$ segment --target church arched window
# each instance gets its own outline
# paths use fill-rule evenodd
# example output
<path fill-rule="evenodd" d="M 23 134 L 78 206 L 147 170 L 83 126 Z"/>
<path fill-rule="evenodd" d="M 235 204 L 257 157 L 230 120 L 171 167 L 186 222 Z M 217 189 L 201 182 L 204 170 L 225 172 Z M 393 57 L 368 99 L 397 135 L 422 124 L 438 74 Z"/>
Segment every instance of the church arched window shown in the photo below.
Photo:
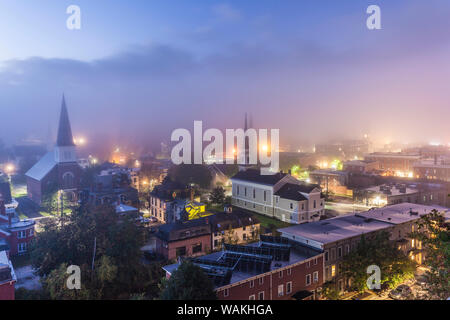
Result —
<path fill-rule="evenodd" d="M 71 172 L 65 172 L 63 175 L 62 179 L 63 181 L 63 187 L 64 189 L 73 188 L 74 186 L 74 174 Z"/>

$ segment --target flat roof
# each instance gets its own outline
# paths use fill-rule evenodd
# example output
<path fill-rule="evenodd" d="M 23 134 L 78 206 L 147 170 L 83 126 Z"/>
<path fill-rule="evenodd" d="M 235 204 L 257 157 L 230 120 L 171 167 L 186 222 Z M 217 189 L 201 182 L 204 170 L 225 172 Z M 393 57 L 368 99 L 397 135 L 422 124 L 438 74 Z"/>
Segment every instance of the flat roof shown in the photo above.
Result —
<path fill-rule="evenodd" d="M 429 206 L 425 205 L 409 203 L 402 203 L 375 209 L 360 213 L 358 215 L 368 218 L 376 219 L 382 221 L 392 224 L 399 224 L 410 221 L 415 220 L 426 214 L 431 212 L 434 209 L 440 212 L 447 214 L 450 209 L 445 207 L 434 205 Z M 418 213 L 417 214 L 411 214 L 411 212 Z"/>
<path fill-rule="evenodd" d="M 449 208 L 438 206 L 430 206 L 408 203 L 402 203 L 353 214 L 353 213 L 319 221 L 292 226 L 278 230 L 283 236 L 288 235 L 292 240 L 305 242 L 306 240 L 316 242 L 315 245 L 323 245 L 359 235 L 386 228 L 398 224 L 418 219 L 421 216 L 430 212 L 434 209 L 444 213 L 449 216 Z"/>
<path fill-rule="evenodd" d="M 300 240 L 302 239 L 315 241 L 322 245 L 371 232 L 389 227 L 390 225 L 387 223 L 375 220 L 366 221 L 365 218 L 352 213 L 333 218 L 292 226 L 286 228 L 278 229 L 283 235 L 287 234 L 296 237 L 291 240 Z"/>
<path fill-rule="evenodd" d="M 320 252 L 316 250 L 307 248 L 305 247 L 305 252 L 302 252 L 299 248 L 295 246 L 291 246 L 290 253 L 289 261 L 277 261 L 273 260 L 271 264 L 270 270 L 268 272 L 274 271 L 294 264 L 308 259 L 320 254 Z M 233 270 L 231 279 L 229 285 L 257 276 L 264 273 L 254 273 L 241 271 L 237 270 Z M 222 256 L 228 251 L 223 250 L 199 257 L 203 259 L 214 261 L 218 262 Z M 171 274 L 179 267 L 180 263 L 177 263 L 169 265 L 163 267 L 163 270 Z M 254 243 L 249 244 L 246 246 L 253 246 L 257 247 L 261 246 L 262 241 Z M 311 250 L 309 254 L 306 251 Z"/>

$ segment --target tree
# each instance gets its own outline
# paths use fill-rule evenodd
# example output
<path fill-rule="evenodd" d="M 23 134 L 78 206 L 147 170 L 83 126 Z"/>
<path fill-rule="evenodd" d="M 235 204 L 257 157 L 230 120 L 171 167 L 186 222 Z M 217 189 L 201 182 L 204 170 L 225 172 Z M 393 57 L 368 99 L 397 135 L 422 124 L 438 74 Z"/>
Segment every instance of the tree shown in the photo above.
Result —
<path fill-rule="evenodd" d="M 169 175 L 172 180 L 180 183 L 184 185 L 192 184 L 196 184 L 203 188 L 208 189 L 211 185 L 213 178 L 211 173 L 207 167 L 203 165 L 187 164 L 180 164 L 182 165 L 173 166 L 169 171 Z"/>
<path fill-rule="evenodd" d="M 223 205 L 225 202 L 225 190 L 220 185 L 212 190 L 210 194 L 210 198 L 213 203 Z"/>
<path fill-rule="evenodd" d="M 367 287 L 366 283 L 368 278 L 367 269 L 370 265 L 377 265 L 381 271 L 381 284 L 385 283 L 392 288 L 405 280 L 414 276 L 415 267 L 415 262 L 410 260 L 402 251 L 397 248 L 394 242 L 389 240 L 390 234 L 385 231 L 376 234 L 377 235 L 369 240 L 363 235 L 355 250 L 349 253 L 344 259 L 342 265 L 343 274 L 352 280 L 352 289 L 359 292 L 364 292 Z"/>
<path fill-rule="evenodd" d="M 425 264 L 429 269 L 425 274 L 428 284 L 427 288 L 430 294 L 438 297 L 442 299 L 447 299 L 450 295 L 450 228 L 448 222 L 446 225 L 444 214 L 440 213 L 436 210 L 432 210 L 430 214 L 422 216 L 417 223 L 417 230 L 409 235 L 420 242 L 425 252 Z"/>
<path fill-rule="evenodd" d="M 143 265 L 143 254 L 140 249 L 145 243 L 145 229 L 137 226 L 133 217 L 119 217 L 111 205 L 95 207 L 83 205 L 72 212 L 63 225 L 59 223 L 61 219 L 53 219 L 43 224 L 43 231 L 38 234 L 30 249 L 32 265 L 37 269 L 37 273 L 44 279 L 49 278 L 53 281 L 45 286 L 54 298 L 65 298 L 65 294 L 61 293 L 60 280 L 68 275 L 61 271 L 51 274 L 55 270 L 60 269 L 62 264 L 79 266 L 82 274 L 82 286 L 87 290 L 89 299 L 114 299 L 119 298 L 128 299 L 131 293 L 144 293 L 150 298 L 156 296 L 155 288 L 163 275 L 162 270 L 153 264 L 149 265 Z M 92 272 L 92 262 L 94 251 L 94 240 L 96 244 L 94 263 L 94 269 Z"/>
<path fill-rule="evenodd" d="M 160 298 L 164 300 L 216 300 L 217 298 L 214 289 L 213 283 L 203 271 L 200 267 L 196 266 L 192 262 L 185 260 L 171 276 L 168 281 L 164 281 L 162 285 L 163 289 L 161 293 Z"/>

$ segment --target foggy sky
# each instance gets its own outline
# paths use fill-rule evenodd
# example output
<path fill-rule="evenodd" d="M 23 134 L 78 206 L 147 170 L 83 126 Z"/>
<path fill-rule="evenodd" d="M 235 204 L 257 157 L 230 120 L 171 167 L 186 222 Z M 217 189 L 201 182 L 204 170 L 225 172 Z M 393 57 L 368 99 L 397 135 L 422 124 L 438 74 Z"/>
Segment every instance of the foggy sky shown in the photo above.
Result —
<path fill-rule="evenodd" d="M 416 140 L 450 142 L 449 76 L 450 72 L 450 3 L 446 1 L 355 1 L 351 4 L 337 1 L 284 1 L 252 1 L 192 1 L 172 1 L 171 7 L 154 0 L 151 6 L 137 0 L 135 11 L 125 11 L 123 19 L 115 20 L 113 29 L 107 29 L 109 21 L 106 14 L 98 21 L 87 20 L 80 31 L 65 31 L 64 1 L 58 6 L 62 8 L 62 17 L 47 16 L 48 21 L 57 20 L 63 26 L 55 31 L 53 42 L 51 29 L 41 35 L 43 43 L 39 43 L 40 34 L 33 35 L 33 39 L 21 38 L 20 31 L 29 28 L 26 21 L 16 20 L 13 25 L 1 25 L 2 47 L 12 46 L 0 56 L 0 138 L 8 144 L 16 143 L 28 137 L 47 138 L 49 130 L 55 134 L 62 94 L 65 93 L 74 134 L 111 142 L 129 139 L 151 143 L 170 139 L 170 132 L 176 128 L 192 129 L 194 120 L 203 120 L 205 128 L 242 128 L 245 111 L 252 113 L 254 126 L 260 128 L 280 128 L 281 143 L 295 145 L 300 141 L 319 141 L 330 137 L 355 138 L 367 133 L 379 140 L 412 142 Z M 367 4 L 380 4 L 382 11 L 382 30 L 368 31 L 365 24 Z M 79 1 L 84 17 L 102 10 L 97 4 Z M 107 9 L 116 14 L 130 1 L 117 1 Z M 161 23 L 160 28 L 147 28 L 146 22 L 150 15 L 152 24 Z M 37 15 L 41 9 L 34 3 L 26 6 Z"/>

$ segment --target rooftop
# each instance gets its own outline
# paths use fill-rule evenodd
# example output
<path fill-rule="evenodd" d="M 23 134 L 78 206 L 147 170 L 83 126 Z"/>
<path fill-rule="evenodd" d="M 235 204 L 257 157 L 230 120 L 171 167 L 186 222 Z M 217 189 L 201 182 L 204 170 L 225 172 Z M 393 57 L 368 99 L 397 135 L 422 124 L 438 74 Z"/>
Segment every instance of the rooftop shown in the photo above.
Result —
<path fill-rule="evenodd" d="M 363 217 L 358 216 L 354 214 L 348 214 L 337 217 L 320 221 L 307 223 L 284 228 L 278 230 L 283 236 L 290 235 L 293 240 L 305 240 L 305 245 L 306 244 L 311 245 L 307 240 L 311 240 L 317 242 L 319 246 L 352 237 L 389 227 L 390 225 L 387 223 L 375 220 L 368 220 Z"/>
<path fill-rule="evenodd" d="M 278 230 L 283 235 L 310 245 L 323 247 L 323 245 L 359 235 L 386 228 L 398 224 L 418 219 L 421 216 L 430 212 L 434 209 L 448 213 L 450 209 L 437 206 L 429 206 L 407 203 L 402 203 L 355 214 L 348 214 L 329 219 L 283 228 Z"/>
<path fill-rule="evenodd" d="M 318 188 L 319 192 L 320 192 L 320 188 L 318 185 L 312 184 L 294 184 L 288 183 L 284 185 L 274 194 L 276 195 L 286 199 L 297 201 L 302 201 L 308 199 L 302 194 L 308 194 L 312 192 L 314 190 Z"/>
<path fill-rule="evenodd" d="M 13 281 L 17 281 L 17 279 L 13 266 L 6 253 L 6 251 L 0 251 L 0 284 L 4 283 L 5 282 L 13 280 Z M 9 274 L 10 274 L 7 278 L 2 280 L 1 276 L 2 278 L 1 272 L 6 269 L 7 271 L 9 267 Z"/>
<path fill-rule="evenodd" d="M 231 180 L 236 180 L 245 181 L 262 184 L 269 185 L 271 186 L 276 184 L 277 183 L 287 175 L 284 173 L 279 172 L 275 174 L 271 175 L 262 175 L 260 171 L 261 170 L 253 169 L 247 169 L 247 170 L 239 172 L 232 177 Z"/>
<path fill-rule="evenodd" d="M 51 151 L 45 154 L 33 167 L 26 172 L 26 176 L 27 176 L 34 179 L 38 181 L 42 180 L 54 167 L 56 164 L 54 153 L 55 152 Z"/>
<path fill-rule="evenodd" d="M 320 251 L 315 250 L 303 246 L 290 243 L 288 244 L 269 242 L 265 240 L 259 242 L 243 246 L 226 245 L 222 251 L 212 253 L 192 260 L 196 264 L 205 269 L 210 274 L 227 271 L 230 271 L 230 277 L 224 282 L 217 283 L 215 288 L 235 283 L 257 276 L 261 274 L 283 268 L 308 259 L 320 254 Z M 180 262 L 162 267 L 165 271 L 171 274 L 179 267 Z M 282 256 L 275 256 L 276 249 L 286 253 Z M 239 263 L 244 258 L 247 262 L 240 268 Z M 265 237 L 268 239 L 273 237 Z"/>

